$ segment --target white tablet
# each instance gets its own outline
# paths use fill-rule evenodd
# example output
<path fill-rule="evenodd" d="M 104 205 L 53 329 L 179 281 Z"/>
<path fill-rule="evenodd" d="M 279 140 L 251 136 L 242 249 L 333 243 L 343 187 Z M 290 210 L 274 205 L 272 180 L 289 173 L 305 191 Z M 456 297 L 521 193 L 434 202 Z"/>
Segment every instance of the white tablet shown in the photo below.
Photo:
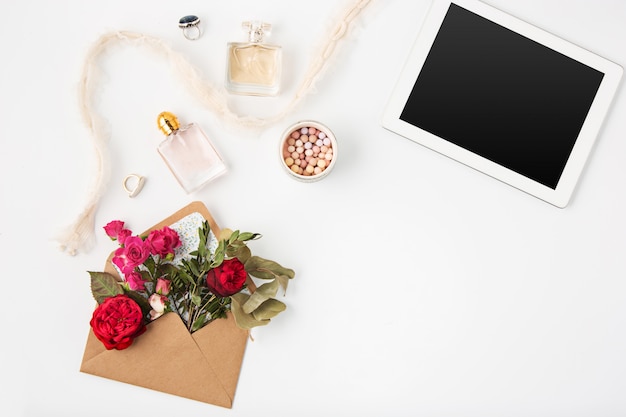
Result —
<path fill-rule="evenodd" d="M 385 128 L 559 207 L 567 205 L 619 84 L 623 71 L 620 66 L 477 0 L 435 0 L 426 19 L 385 109 L 382 123 Z"/>

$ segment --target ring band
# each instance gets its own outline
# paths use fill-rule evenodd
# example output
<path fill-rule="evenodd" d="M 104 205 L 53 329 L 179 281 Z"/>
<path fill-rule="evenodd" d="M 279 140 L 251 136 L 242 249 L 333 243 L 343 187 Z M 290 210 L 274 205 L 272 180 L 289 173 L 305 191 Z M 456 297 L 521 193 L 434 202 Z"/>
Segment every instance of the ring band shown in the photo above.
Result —
<path fill-rule="evenodd" d="M 128 194 L 129 197 L 132 198 L 139 194 L 143 187 L 145 182 L 145 178 L 139 175 L 135 174 L 128 174 L 124 179 L 122 184 L 124 189 Z M 129 188 L 129 180 L 137 181 L 133 188 Z"/>
<path fill-rule="evenodd" d="M 186 39 L 191 40 L 196 40 L 200 38 L 202 34 L 200 27 L 200 20 L 197 16 L 193 15 L 188 15 L 179 19 L 179 28 L 181 28 Z"/>

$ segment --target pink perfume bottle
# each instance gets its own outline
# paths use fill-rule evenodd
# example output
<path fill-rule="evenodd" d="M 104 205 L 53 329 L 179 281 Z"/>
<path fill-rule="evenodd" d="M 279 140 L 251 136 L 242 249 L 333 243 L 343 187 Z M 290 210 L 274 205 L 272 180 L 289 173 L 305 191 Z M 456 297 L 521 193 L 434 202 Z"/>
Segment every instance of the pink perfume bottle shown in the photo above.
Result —
<path fill-rule="evenodd" d="M 162 112 L 157 119 L 159 129 L 166 135 L 166 139 L 158 146 L 158 152 L 184 190 L 188 193 L 194 192 L 227 171 L 226 167 L 221 157 L 203 131 L 196 125 L 191 123 L 181 127 L 176 116 L 169 112 Z"/>

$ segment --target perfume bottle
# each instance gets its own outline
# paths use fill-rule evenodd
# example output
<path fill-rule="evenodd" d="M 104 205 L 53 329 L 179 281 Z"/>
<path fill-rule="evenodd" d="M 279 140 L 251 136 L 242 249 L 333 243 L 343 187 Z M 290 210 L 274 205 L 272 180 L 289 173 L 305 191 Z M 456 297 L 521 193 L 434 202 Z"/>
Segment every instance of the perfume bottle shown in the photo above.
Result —
<path fill-rule="evenodd" d="M 166 135 L 166 139 L 157 147 L 159 153 L 183 189 L 188 193 L 195 191 L 227 171 L 226 167 L 221 157 L 203 131 L 195 124 L 191 123 L 181 127 L 176 116 L 169 112 L 161 112 L 157 119 L 159 129 Z"/>
<path fill-rule="evenodd" d="M 279 93 L 282 63 L 282 47 L 264 43 L 264 37 L 271 33 L 271 24 L 257 21 L 247 21 L 242 23 L 242 27 L 248 34 L 248 42 L 232 42 L 228 44 L 228 49 L 226 83 L 227 90 L 236 94 L 264 96 L 275 96 Z"/>

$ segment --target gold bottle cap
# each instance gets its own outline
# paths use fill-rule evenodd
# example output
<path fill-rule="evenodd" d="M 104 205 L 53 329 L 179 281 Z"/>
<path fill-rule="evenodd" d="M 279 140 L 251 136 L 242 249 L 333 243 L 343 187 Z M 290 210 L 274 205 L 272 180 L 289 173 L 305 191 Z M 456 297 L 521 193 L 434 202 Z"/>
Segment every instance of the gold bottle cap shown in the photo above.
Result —
<path fill-rule="evenodd" d="M 178 130 L 180 126 L 179 122 L 177 118 L 173 113 L 165 111 L 165 112 L 160 113 L 157 119 L 157 123 L 159 128 L 166 136 L 171 134 L 177 130 Z"/>

